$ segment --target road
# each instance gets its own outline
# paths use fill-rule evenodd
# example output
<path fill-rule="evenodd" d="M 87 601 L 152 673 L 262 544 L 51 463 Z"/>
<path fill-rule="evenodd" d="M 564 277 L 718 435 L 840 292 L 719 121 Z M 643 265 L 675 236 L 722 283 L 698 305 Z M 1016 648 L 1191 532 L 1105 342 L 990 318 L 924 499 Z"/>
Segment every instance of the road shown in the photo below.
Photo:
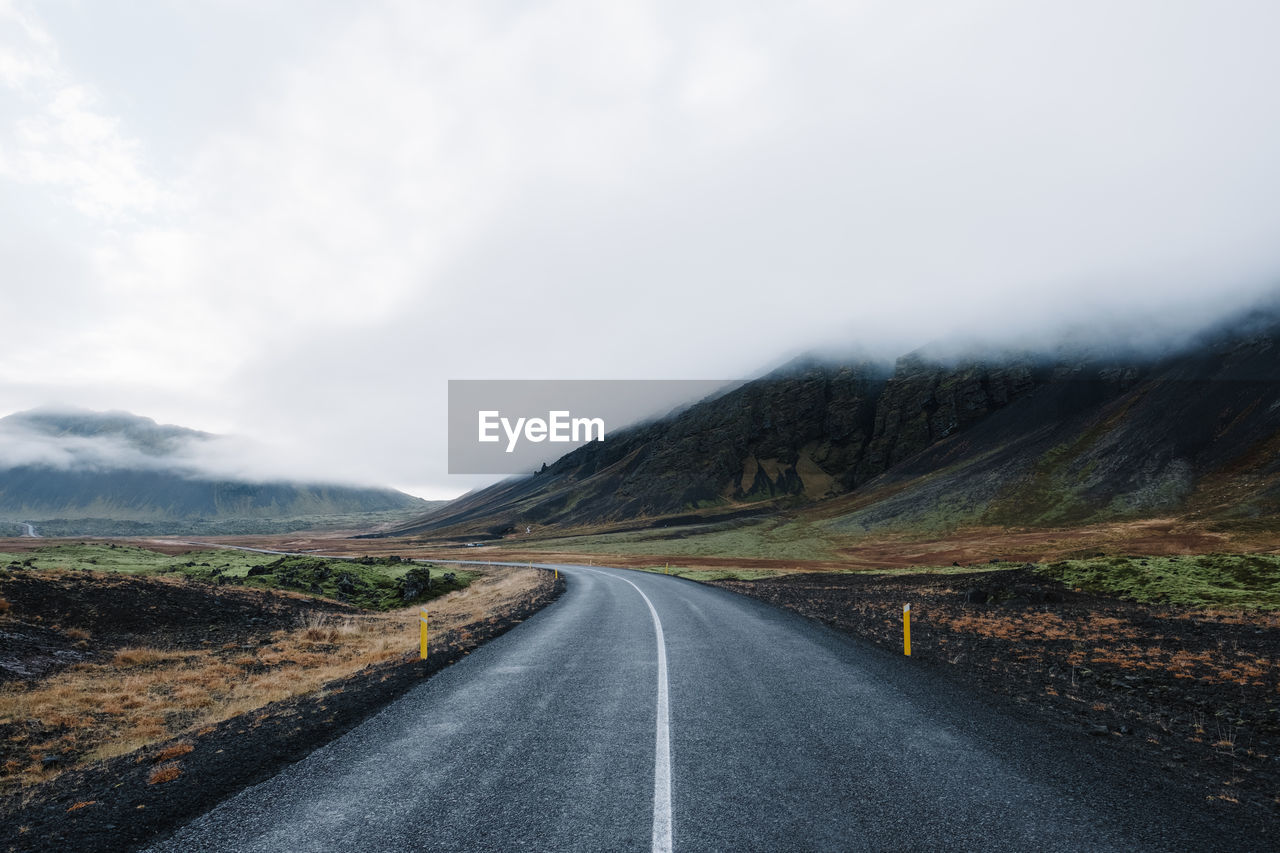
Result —
<path fill-rule="evenodd" d="M 744 597 L 677 578 L 586 566 L 560 566 L 569 583 L 561 600 L 413 690 L 359 726 L 271 779 L 235 795 L 151 851 L 318 851 L 448 850 L 656 851 L 925 850 L 1154 850 L 1216 848 L 1229 835 L 1155 780 L 1135 778 L 1120 758 L 1084 735 L 1054 734 L 935 675 L 918 661 L 896 656 Z"/>
<path fill-rule="evenodd" d="M 21 535 L 22 537 L 39 538 L 39 535 L 32 524 L 23 522 L 21 524 L 25 531 Z"/>

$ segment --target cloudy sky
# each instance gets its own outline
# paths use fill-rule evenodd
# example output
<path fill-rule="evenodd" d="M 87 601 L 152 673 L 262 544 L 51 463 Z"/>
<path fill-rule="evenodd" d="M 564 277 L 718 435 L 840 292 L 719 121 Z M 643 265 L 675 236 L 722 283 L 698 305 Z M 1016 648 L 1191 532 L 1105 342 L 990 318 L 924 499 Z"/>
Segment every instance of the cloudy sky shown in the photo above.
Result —
<path fill-rule="evenodd" d="M 446 476 L 444 405 L 448 378 L 722 378 L 751 375 L 811 346 L 858 344 L 889 354 L 956 333 L 983 338 L 1046 333 L 1101 317 L 1149 330 L 1197 323 L 1273 290 L 1280 279 L 1280 51 L 1280 4 L 1265 2 L 788 2 L 344 2 L 0 0 L 0 285 L 5 321 L 0 341 L 0 414 L 47 403 L 125 409 L 196 428 L 252 436 L 316 475 L 356 477 L 440 498 L 475 482 Z"/>

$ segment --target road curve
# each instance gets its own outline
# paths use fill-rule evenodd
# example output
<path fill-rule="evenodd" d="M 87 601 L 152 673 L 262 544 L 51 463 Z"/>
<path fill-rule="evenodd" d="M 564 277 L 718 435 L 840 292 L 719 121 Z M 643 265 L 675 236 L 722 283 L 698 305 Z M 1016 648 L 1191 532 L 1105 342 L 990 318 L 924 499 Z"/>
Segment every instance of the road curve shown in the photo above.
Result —
<path fill-rule="evenodd" d="M 26 522 L 21 522 L 20 525 L 24 528 L 24 532 L 19 536 L 27 538 L 40 538 L 33 525 Z"/>
<path fill-rule="evenodd" d="M 1180 793 L 1160 790 L 1161 781 L 1130 778 L 1126 766 L 1087 739 L 1053 735 L 984 702 L 914 663 L 744 597 L 671 577 L 595 567 L 559 566 L 570 582 L 558 602 L 414 689 L 366 722 L 260 785 L 245 790 L 149 849 L 155 853 L 210 851 L 552 850 L 612 851 L 971 850 L 1170 850 L 1225 843 L 1231 828 L 1214 826 Z M 1235 849 L 1265 849 L 1257 836 L 1234 839 Z"/>

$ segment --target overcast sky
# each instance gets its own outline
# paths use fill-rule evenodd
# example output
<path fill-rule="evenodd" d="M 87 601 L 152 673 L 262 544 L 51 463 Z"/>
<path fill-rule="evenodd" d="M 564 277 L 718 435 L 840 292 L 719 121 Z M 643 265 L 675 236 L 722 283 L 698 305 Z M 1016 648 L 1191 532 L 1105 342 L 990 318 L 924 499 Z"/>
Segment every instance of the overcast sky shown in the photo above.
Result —
<path fill-rule="evenodd" d="M 349 476 L 442 498 L 476 482 L 446 475 L 444 410 L 448 378 L 726 378 L 751 375 L 810 347 L 859 344 L 889 355 L 956 333 L 982 339 L 1045 334 L 1099 317 L 1148 329 L 1194 324 L 1273 290 L 1280 279 L 1280 50 L 1280 3 L 1265 2 L 750 2 L 348 2 L 0 0 L 0 414 L 48 403 L 131 410 L 167 422 L 260 439 L 315 476 Z"/>

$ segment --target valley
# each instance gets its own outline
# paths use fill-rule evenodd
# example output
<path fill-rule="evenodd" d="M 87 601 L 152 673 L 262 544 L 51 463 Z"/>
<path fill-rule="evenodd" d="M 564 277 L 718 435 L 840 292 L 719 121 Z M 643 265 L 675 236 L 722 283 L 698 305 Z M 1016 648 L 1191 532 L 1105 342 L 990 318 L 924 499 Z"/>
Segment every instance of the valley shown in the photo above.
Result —
<path fill-rule="evenodd" d="M 133 469 L 11 470 L 0 492 L 15 513 L 0 544 L 0 728 L 10 849 L 113 849 L 122 815 L 146 811 L 128 830 L 135 849 L 174 850 L 234 834 L 251 818 L 277 840 L 307 831 L 316 808 L 374 845 L 410 825 L 431 824 L 437 848 L 470 844 L 469 830 L 425 804 L 356 813 L 340 804 L 352 784 L 379 803 L 415 775 L 379 764 L 385 742 L 416 744 L 453 775 L 420 782 L 467 818 L 477 798 L 511 803 L 533 790 L 544 813 L 485 824 L 506 843 L 530 821 L 569 840 L 598 838 L 590 815 L 612 814 L 625 837 L 730 845 L 776 788 L 811 791 L 790 813 L 815 836 L 843 837 L 850 824 L 814 810 L 828 794 L 807 788 L 814 774 L 860 784 L 805 750 L 834 739 L 840 759 L 879 767 L 904 712 L 916 727 L 900 737 L 945 741 L 964 767 L 1034 793 L 998 828 L 976 819 L 985 800 L 961 795 L 966 822 L 948 835 L 975 847 L 988 837 L 1050 849 L 1167 849 L 1171 838 L 1217 839 L 1228 825 L 1240 849 L 1266 849 L 1280 806 L 1280 462 L 1279 321 L 1257 320 L 1162 353 L 1082 352 L 902 356 L 895 364 L 800 362 L 569 453 L 544 469 L 432 505 L 397 492 L 297 483 L 226 483 L 136 459 L 201 437 L 130 416 L 77 415 L 75 442 L 108 432 L 133 447 Z M 936 772 L 911 812 L 933 827 L 948 827 L 958 788 L 927 745 L 910 753 Z M 731 783 L 709 755 L 739 768 L 770 765 L 771 784 Z M 1133 807 L 1135 786 L 1160 778 L 1160 821 Z M 802 717 L 813 721 L 782 761 L 768 737 Z M 902 775 L 876 807 L 891 816 L 915 796 Z M 752 806 L 692 795 L 690 785 L 732 786 Z M 436 629 L 427 661 L 414 657 L 421 606 Z M 913 617 L 912 655 L 902 656 L 902 605 Z M 39 503 L 77 508 L 62 518 L 31 511 Z M 520 768 L 515 777 L 495 770 L 496 750 Z M 564 721 L 603 734 L 584 745 Z M 856 819 L 859 830 L 891 846 L 874 823 Z M 577 780 L 608 777 L 609 785 L 583 790 Z M 270 779 L 266 801 L 245 787 Z M 744 715 L 763 708 L 759 731 Z M 1029 816 L 1050 813 L 1051 832 Z"/>

